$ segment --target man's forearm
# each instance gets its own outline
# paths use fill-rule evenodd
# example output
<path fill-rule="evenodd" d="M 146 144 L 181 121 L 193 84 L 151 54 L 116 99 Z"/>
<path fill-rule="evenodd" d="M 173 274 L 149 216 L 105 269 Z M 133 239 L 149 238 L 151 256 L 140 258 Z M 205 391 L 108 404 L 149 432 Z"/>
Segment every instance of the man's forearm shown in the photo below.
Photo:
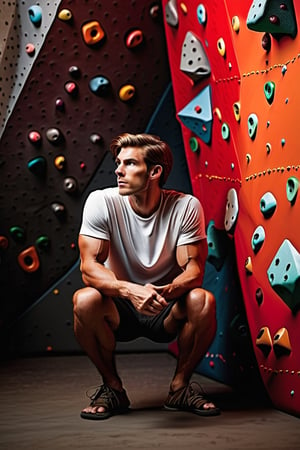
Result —
<path fill-rule="evenodd" d="M 105 296 L 128 298 L 129 294 L 129 283 L 125 281 L 118 280 L 113 272 L 105 267 L 88 269 L 82 267 L 82 278 L 85 285 L 88 286 L 93 287 L 101 292 Z"/>
<path fill-rule="evenodd" d="M 177 298 L 195 288 L 201 287 L 203 278 L 203 275 L 198 268 L 194 270 L 185 270 L 180 274 L 170 283 L 162 287 L 161 291 L 159 288 L 159 293 L 168 300 L 173 300 L 171 299 Z"/>

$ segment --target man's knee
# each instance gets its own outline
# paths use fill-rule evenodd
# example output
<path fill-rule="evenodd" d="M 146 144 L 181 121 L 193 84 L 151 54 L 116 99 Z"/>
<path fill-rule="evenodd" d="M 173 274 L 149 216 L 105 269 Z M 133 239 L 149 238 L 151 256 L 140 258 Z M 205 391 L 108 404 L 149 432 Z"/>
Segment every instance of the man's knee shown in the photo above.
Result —
<path fill-rule="evenodd" d="M 75 314 L 80 315 L 85 312 L 90 311 L 95 309 L 95 308 L 100 306 L 102 297 L 100 293 L 96 289 L 92 288 L 82 288 L 74 293 L 73 298 L 73 308 Z"/>
<path fill-rule="evenodd" d="M 213 319 L 216 313 L 216 301 L 214 295 L 209 291 L 205 290 L 201 288 L 191 290 L 189 294 L 187 300 L 187 306 L 192 312 L 196 313 L 200 313 L 201 317 L 203 315 L 211 317 Z"/>

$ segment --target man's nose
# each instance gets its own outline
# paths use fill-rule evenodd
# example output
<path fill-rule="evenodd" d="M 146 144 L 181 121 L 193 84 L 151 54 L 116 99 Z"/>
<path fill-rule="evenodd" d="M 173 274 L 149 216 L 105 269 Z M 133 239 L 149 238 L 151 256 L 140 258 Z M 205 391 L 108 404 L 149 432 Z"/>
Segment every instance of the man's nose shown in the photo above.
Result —
<path fill-rule="evenodd" d="M 121 164 L 119 164 L 115 170 L 115 174 L 118 176 L 119 176 L 123 175 L 124 171 Z"/>

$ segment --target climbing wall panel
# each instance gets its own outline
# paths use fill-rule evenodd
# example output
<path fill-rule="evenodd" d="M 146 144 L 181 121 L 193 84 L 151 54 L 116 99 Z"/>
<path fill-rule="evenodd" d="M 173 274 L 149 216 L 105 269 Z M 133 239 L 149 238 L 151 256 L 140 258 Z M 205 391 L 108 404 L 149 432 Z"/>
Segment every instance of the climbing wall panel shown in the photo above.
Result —
<path fill-rule="evenodd" d="M 300 273 L 299 258 L 299 155 L 297 149 L 297 118 L 299 114 L 299 91 L 297 87 L 299 75 L 299 43 L 298 22 L 300 15 L 299 2 L 263 0 L 235 1 L 216 0 L 201 2 L 191 1 L 183 3 L 172 1 L 163 1 L 166 32 L 178 121 L 181 123 L 193 189 L 204 205 L 207 222 L 214 221 L 216 228 L 223 230 L 234 240 L 238 270 L 254 352 L 262 381 L 275 406 L 300 415 L 299 282 Z M 187 77 L 185 49 L 184 45 L 187 32 L 193 33 L 205 51 L 205 59 L 193 41 L 189 54 L 191 75 Z M 209 86 L 211 93 L 210 105 L 198 96 Z M 190 106 L 191 122 L 181 115 L 182 109 Z M 203 118 L 209 107 L 213 117 L 206 124 Z M 194 77 L 199 69 L 199 62 L 203 61 L 202 76 Z M 209 133 L 210 139 L 202 139 Z M 218 304 L 223 298 L 217 298 Z"/>
<path fill-rule="evenodd" d="M 0 29 L 6 39 L 1 45 L 1 74 L 10 73 L 2 92 L 3 129 L 0 143 L 1 215 L 0 236 L 1 258 L 1 321 L 3 329 L 31 306 L 54 283 L 61 278 L 78 259 L 77 238 L 85 193 L 96 170 L 100 168 L 112 138 L 120 132 L 139 132 L 144 130 L 170 80 L 160 5 L 152 1 L 65 1 L 58 2 L 32 2 L 26 1 L 10 3 L 2 1 L 1 7 L 5 15 L 5 27 Z M 113 169 L 110 184 L 115 183 Z M 106 176 L 99 184 L 108 182 Z M 18 90 L 11 94 L 18 83 Z M 16 67 L 12 61 L 19 61 Z"/>

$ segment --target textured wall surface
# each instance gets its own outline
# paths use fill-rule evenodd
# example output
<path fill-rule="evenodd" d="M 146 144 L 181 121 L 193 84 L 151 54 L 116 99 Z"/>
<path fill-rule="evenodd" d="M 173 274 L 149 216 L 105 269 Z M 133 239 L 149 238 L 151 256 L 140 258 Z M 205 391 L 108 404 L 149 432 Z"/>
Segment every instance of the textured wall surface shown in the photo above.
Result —
<path fill-rule="evenodd" d="M 298 20 L 300 15 L 299 2 L 267 0 L 228 1 L 214 0 L 200 3 L 192 0 L 184 3 L 163 0 L 165 22 L 177 117 L 181 124 L 193 190 L 202 201 L 210 228 L 210 259 L 221 272 L 224 247 L 218 236 L 223 230 L 234 241 L 238 271 L 254 350 L 261 377 L 272 400 L 278 407 L 300 414 L 300 409 L 299 288 L 300 269 L 299 210 L 299 163 L 297 118 L 299 114 L 299 45 Z M 221 311 L 226 294 L 225 290 L 223 297 L 219 291 L 217 301 Z M 223 280 L 224 290 L 230 285 Z M 221 319 L 218 331 L 223 331 Z M 211 363 L 210 373 L 215 372 Z"/>

